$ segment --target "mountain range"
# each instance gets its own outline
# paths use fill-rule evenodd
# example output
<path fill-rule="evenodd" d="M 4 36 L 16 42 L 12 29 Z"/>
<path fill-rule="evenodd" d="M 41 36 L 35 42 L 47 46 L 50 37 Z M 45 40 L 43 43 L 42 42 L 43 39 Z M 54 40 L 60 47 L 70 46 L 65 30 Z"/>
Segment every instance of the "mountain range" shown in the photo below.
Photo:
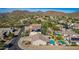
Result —
<path fill-rule="evenodd" d="M 54 11 L 48 11 L 44 12 L 40 11 L 34 12 L 26 11 L 16 10 L 16 11 L 4 13 L 0 13 L 0 17 L 3 16 L 7 16 L 8 14 L 8 16 L 12 15 L 16 16 L 27 15 L 47 15 L 50 16 L 48 15 L 53 16 L 79 16 L 79 12 L 69 13 L 60 12 Z"/>

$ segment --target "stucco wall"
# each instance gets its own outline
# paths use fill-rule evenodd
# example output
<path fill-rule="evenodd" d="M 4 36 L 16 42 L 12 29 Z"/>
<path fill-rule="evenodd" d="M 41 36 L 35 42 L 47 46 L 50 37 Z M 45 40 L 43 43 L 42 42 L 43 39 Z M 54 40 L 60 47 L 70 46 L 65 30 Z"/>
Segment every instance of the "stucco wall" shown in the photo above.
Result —
<path fill-rule="evenodd" d="M 33 41 L 32 44 L 33 45 L 37 46 L 41 45 L 45 45 L 48 44 L 44 41 L 40 40 L 35 40 L 37 41 Z"/>

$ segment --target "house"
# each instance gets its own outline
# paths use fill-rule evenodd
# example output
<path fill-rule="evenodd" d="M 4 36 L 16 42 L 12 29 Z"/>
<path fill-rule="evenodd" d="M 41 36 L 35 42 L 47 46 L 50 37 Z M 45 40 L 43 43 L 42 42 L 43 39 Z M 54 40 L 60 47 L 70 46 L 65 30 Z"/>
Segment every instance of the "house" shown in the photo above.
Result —
<path fill-rule="evenodd" d="M 72 45 L 77 45 L 77 43 L 79 43 L 79 36 L 75 36 L 71 37 L 70 41 Z M 79 44 L 78 44 L 78 45 L 79 45 Z"/>
<path fill-rule="evenodd" d="M 40 46 L 45 45 L 47 44 L 48 41 L 49 43 L 49 38 L 46 37 L 42 34 L 39 33 L 31 36 L 29 36 L 31 39 L 31 44 L 37 46 L 39 46 L 42 45 Z"/>
<path fill-rule="evenodd" d="M 38 32 L 41 30 L 41 24 L 33 24 L 29 26 L 31 32 L 32 31 L 33 33 L 33 31 Z"/>
<path fill-rule="evenodd" d="M 30 32 L 29 36 L 34 35 L 38 33 L 41 33 L 41 24 L 33 24 L 29 26 Z"/>
<path fill-rule="evenodd" d="M 61 20 L 57 22 L 61 23 L 65 23 L 65 21 L 63 20 Z"/>
<path fill-rule="evenodd" d="M 79 45 L 79 35 L 69 35 L 65 37 L 69 44 L 67 45 Z"/>
<path fill-rule="evenodd" d="M 79 29 L 79 24 L 75 23 L 72 25 L 73 30 L 74 29 Z"/>

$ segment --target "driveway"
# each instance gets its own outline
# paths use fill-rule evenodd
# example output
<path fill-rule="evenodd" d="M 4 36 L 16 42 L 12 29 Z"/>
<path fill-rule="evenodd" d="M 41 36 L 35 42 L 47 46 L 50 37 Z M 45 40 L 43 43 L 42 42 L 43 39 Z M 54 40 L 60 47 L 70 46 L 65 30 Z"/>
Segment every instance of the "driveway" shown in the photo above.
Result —
<path fill-rule="evenodd" d="M 21 48 L 19 48 L 18 43 L 19 40 L 21 36 L 21 34 L 24 30 L 25 29 L 23 25 L 18 35 L 18 37 L 14 37 L 12 41 L 11 42 L 12 46 L 7 49 L 10 50 L 21 50 Z"/>

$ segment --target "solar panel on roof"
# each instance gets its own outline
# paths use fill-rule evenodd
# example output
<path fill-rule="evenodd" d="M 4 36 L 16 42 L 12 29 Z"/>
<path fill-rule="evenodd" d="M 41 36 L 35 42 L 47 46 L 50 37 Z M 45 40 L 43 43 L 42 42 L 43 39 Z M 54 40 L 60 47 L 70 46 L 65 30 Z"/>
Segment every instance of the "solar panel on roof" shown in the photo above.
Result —
<path fill-rule="evenodd" d="M 79 40 L 79 38 L 71 38 L 71 40 Z"/>

